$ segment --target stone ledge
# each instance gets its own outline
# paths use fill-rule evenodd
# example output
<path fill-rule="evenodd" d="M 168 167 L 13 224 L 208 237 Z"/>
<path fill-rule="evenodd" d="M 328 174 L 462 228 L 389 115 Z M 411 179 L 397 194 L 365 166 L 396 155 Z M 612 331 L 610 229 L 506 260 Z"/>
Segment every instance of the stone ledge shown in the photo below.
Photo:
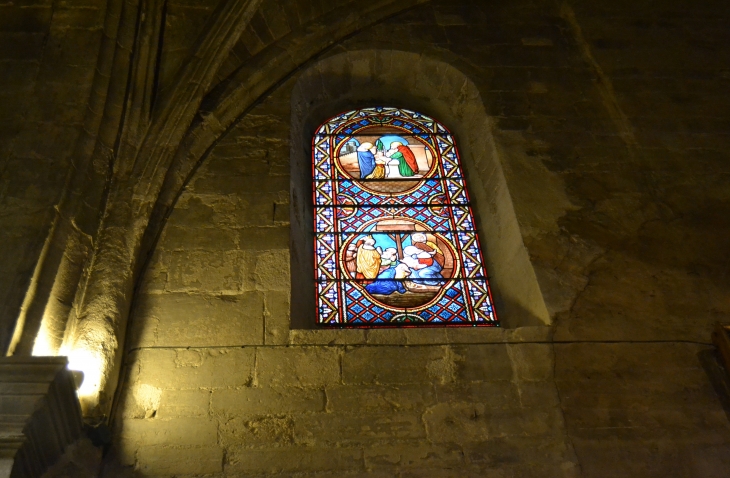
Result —
<path fill-rule="evenodd" d="M 528 327 L 508 328 L 494 327 L 414 328 L 374 329 L 316 329 L 312 330 L 294 329 L 289 332 L 289 345 L 409 345 L 492 344 L 520 342 L 551 342 L 550 332 L 551 328 L 547 326 L 532 326 Z"/>
<path fill-rule="evenodd" d="M 62 457 L 68 445 L 76 441 L 82 434 L 82 416 L 76 393 L 76 388 L 65 357 L 0 357 L 0 477 L 21 478 L 39 477 Z"/>

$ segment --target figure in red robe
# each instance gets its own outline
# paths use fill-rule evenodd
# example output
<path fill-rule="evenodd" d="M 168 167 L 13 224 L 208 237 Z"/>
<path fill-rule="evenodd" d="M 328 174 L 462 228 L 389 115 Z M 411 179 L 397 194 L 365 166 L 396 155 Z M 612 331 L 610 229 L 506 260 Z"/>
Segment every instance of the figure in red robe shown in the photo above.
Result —
<path fill-rule="evenodd" d="M 390 153 L 390 157 L 397 160 L 399 164 L 398 163 L 399 174 L 403 177 L 407 177 L 414 176 L 419 170 L 415 156 L 409 147 L 406 146 L 399 142 L 396 141 L 391 143 Z"/>

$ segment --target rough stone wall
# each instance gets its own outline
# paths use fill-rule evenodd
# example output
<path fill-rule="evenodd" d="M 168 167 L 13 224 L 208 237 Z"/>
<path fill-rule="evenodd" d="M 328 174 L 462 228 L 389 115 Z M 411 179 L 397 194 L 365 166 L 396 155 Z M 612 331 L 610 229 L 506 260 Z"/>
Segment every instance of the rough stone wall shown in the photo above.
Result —
<path fill-rule="evenodd" d="M 551 344 L 482 344 L 511 338 L 500 331 L 488 337 L 470 330 L 346 331 L 290 330 L 289 321 L 289 129 L 290 85 L 286 85 L 244 118 L 216 147 L 181 198 L 161 238 L 136 301 L 126 378 L 116 423 L 115 459 L 107 467 L 132 466 L 144 476 L 217 473 L 223 476 L 290 476 L 295 472 L 345 475 L 369 473 L 386 476 L 480 476 L 487 468 L 530 475 L 571 476 L 577 466 L 566 436 L 553 375 Z"/>
<path fill-rule="evenodd" d="M 158 75 L 157 82 L 158 94 L 164 94 L 174 74 L 185 60 L 214 8 L 219 4 L 217 0 L 198 1 L 178 0 L 173 0 L 165 3 L 165 21 L 162 33 L 162 44 L 160 50 L 160 59 L 161 65 Z"/>
<path fill-rule="evenodd" d="M 115 437 L 104 476 L 293 476 L 587 476 L 725 476 L 730 460 L 730 424 L 708 374 L 716 367 L 708 342 L 711 322 L 728 317 L 728 161 L 729 13 L 723 1 L 646 3 L 599 0 L 591 2 L 435 1 L 362 31 L 335 48 L 338 52 L 372 48 L 407 50 L 444 61 L 465 73 L 476 85 L 495 124 L 494 134 L 521 230 L 554 324 L 551 328 L 518 328 L 499 331 L 329 331 L 289 330 L 289 222 L 290 82 L 277 88 L 218 143 L 177 203 L 135 296 L 125 363 L 125 381 L 118 398 L 114 425 Z M 0 61 L 3 173 L 3 247 L 0 255 L 2 305 L 15 317 L 68 166 L 68 155 L 81 121 L 98 48 L 101 4 L 71 6 L 67 3 L 0 4 Z M 332 7 L 336 2 L 291 1 L 267 2 L 220 73 L 220 77 L 293 27 Z M 163 90 L 216 2 L 169 2 L 159 81 Z"/>
<path fill-rule="evenodd" d="M 71 162 L 70 155 L 82 128 L 98 53 L 105 7 L 104 3 L 91 0 L 54 1 L 50 0 L 33 0 L 21 2 L 0 2 L 0 208 L 1 212 L 0 246 L 0 325 L 0 346 L 5 350 L 54 214 L 53 210 L 64 186 Z"/>
<path fill-rule="evenodd" d="M 688 13 L 682 4 L 662 10 L 608 2 L 573 6 L 505 2 L 491 5 L 437 3 L 397 17 L 348 39 L 344 49 L 393 48 L 422 52 L 461 68 L 477 85 L 496 126 L 499 150 L 522 231 L 555 325 L 550 333 L 514 329 L 489 335 L 470 331 L 314 331 L 289 329 L 288 276 L 289 84 L 282 86 L 251 112 L 217 145 L 175 206 L 136 298 L 126 379 L 115 424 L 115 457 L 107 466 L 109 477 L 126 464 L 145 476 L 212 474 L 216 476 L 346 476 L 645 476 L 724 476 L 730 454 L 730 425 L 705 369 L 714 359 L 707 344 L 711 322 L 728 314 L 727 254 L 721 247 L 727 235 L 725 190 L 721 186 L 728 153 L 725 78 L 721 3 Z"/>
<path fill-rule="evenodd" d="M 706 376 L 712 368 L 712 354 L 705 345 L 713 321 L 726 321 L 730 311 L 727 239 L 728 190 L 726 184 L 730 152 L 728 121 L 728 36 L 725 28 L 730 12 L 724 3 L 711 1 L 690 7 L 686 2 L 671 2 L 663 5 L 573 2 L 575 18 L 565 17 L 572 31 L 581 28 L 583 60 L 593 65 L 594 79 L 615 130 L 610 133 L 591 123 L 590 139 L 585 133 L 585 125 L 561 123 L 566 135 L 561 141 L 554 132 L 542 163 L 563 177 L 572 203 L 579 206 L 558 221 L 570 233 L 566 239 L 546 236 L 533 242 L 531 249 L 543 264 L 543 274 L 564 274 L 565 282 L 574 281 L 575 264 L 586 263 L 584 281 L 566 310 L 558 314 L 555 340 L 626 340 L 626 344 L 556 344 L 556 378 L 570 435 L 586 476 L 721 476 L 728 465 L 728 423 Z M 613 147 L 604 140 L 611 133 L 622 140 Z"/>

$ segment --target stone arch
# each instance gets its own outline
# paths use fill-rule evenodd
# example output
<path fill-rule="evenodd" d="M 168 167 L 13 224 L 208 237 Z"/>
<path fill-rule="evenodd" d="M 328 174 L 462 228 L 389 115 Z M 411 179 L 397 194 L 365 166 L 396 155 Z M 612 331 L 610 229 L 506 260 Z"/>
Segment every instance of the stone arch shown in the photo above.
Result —
<path fill-rule="evenodd" d="M 412 52 L 389 50 L 359 50 L 334 54 L 313 64 L 301 73 L 293 87 L 291 99 L 291 261 L 292 283 L 291 319 L 293 328 L 311 328 L 314 323 L 314 284 L 312 278 L 312 223 L 310 144 L 315 129 L 327 119 L 343 111 L 377 105 L 401 107 L 424 113 L 445 124 L 455 135 L 460 150 L 487 263 L 487 268 L 495 296 L 495 305 L 503 326 L 510 327 L 549 325 L 550 317 L 525 246 L 492 134 L 492 123 L 485 110 L 478 88 L 463 72 L 442 61 Z"/>

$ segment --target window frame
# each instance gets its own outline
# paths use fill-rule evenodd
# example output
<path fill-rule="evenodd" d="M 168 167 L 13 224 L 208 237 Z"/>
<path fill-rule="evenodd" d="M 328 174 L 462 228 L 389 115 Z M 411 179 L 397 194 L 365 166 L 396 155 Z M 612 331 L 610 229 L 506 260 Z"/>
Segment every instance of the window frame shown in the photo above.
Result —
<path fill-rule="evenodd" d="M 313 242 L 315 251 L 316 325 L 323 327 L 358 328 L 499 326 L 478 234 L 456 141 L 452 133 L 441 123 L 426 115 L 406 109 L 387 107 L 370 107 L 352 110 L 339 114 L 322 123 L 313 133 L 310 160 L 312 167 Z M 348 322 L 340 312 L 345 296 L 352 302 L 355 288 L 364 296 L 369 296 L 369 304 L 375 309 L 393 311 L 397 308 L 378 301 L 366 292 L 362 282 L 349 278 L 341 278 L 343 246 L 335 237 L 327 254 L 330 274 L 322 274 L 321 258 L 325 253 L 317 253 L 324 243 L 318 237 L 328 232 L 323 229 L 322 211 L 331 211 L 332 235 L 344 232 L 338 230 L 337 207 L 345 208 L 337 202 L 337 189 L 347 182 L 364 186 L 366 182 L 352 176 L 348 178 L 335 156 L 339 151 L 333 149 L 350 141 L 343 141 L 369 129 L 386 126 L 401 131 L 402 136 L 420 137 L 419 141 L 427 144 L 431 139 L 430 148 L 436 153 L 428 170 L 432 174 L 414 181 L 419 184 L 409 192 L 388 196 L 393 207 L 408 208 L 407 203 L 391 199 L 420 191 L 424 182 L 433 181 L 439 185 L 441 194 L 449 200 L 439 209 L 446 209 L 450 212 L 452 248 L 458 251 L 454 258 L 467 275 L 450 279 L 453 289 L 461 289 L 465 318 L 459 319 L 457 314 L 449 320 L 444 320 L 428 310 L 444 301 L 448 287 L 442 287 L 428 307 L 421 306 L 404 312 L 406 319 L 394 322 L 392 316 L 386 321 L 363 323 L 363 317 Z M 470 227 L 461 229 L 454 216 L 454 208 L 462 208 L 466 211 L 463 215 Z M 437 207 L 427 203 L 423 208 L 430 213 Z M 472 235 L 473 239 L 467 243 L 460 236 Z M 437 313 L 443 314 L 449 312 L 443 306 Z M 462 199 L 459 204 L 451 202 L 458 196 Z M 460 187 L 448 188 L 455 182 L 460 183 Z M 360 314 L 368 313 L 366 304 Z M 472 301 L 476 302 L 477 308 L 472 307 Z M 381 321 L 389 317 L 386 312 Z M 355 207 L 365 207 L 355 202 Z M 326 300 L 337 295 L 336 300 Z M 355 229 L 346 233 L 355 234 Z M 453 302 L 448 307 L 456 307 Z M 323 284 L 329 288 L 324 291 Z"/>

